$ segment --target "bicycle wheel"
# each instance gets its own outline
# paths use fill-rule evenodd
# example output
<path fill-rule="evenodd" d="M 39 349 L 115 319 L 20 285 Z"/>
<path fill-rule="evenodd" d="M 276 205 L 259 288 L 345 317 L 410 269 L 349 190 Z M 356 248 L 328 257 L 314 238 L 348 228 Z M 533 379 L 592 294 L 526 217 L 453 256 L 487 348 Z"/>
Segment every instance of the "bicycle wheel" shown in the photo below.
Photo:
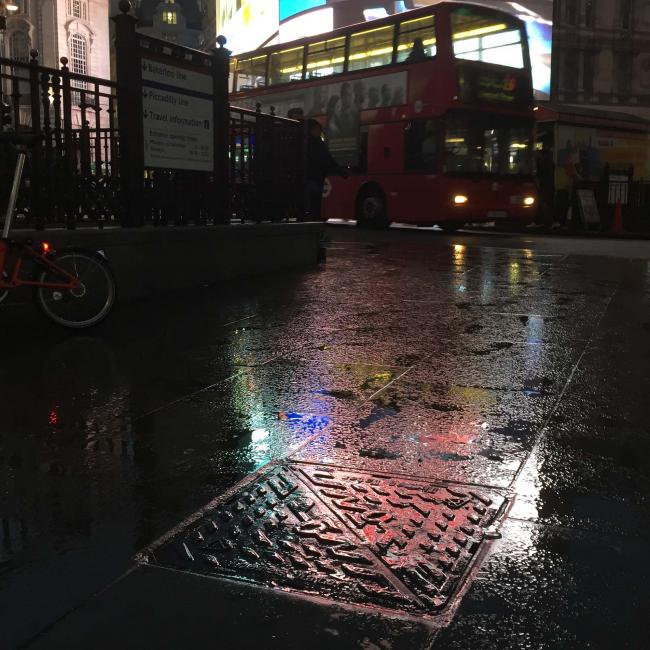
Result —
<path fill-rule="evenodd" d="M 35 299 L 38 306 L 45 315 L 55 323 L 69 328 L 80 329 L 91 327 L 101 322 L 109 313 L 115 301 L 116 287 L 114 277 L 105 259 L 97 253 L 78 249 L 65 249 L 54 253 L 50 260 L 63 270 L 79 279 L 82 284 L 78 289 L 66 290 L 38 287 L 35 291 Z M 61 283 L 61 275 L 49 269 L 38 269 L 36 280 L 40 283 Z"/>

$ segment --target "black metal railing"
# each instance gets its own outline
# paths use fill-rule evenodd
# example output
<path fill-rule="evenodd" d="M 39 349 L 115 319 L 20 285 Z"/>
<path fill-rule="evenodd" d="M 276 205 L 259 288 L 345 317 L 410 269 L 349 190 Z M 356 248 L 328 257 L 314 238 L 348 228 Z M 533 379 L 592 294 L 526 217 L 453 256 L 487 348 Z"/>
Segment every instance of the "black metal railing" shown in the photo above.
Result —
<path fill-rule="evenodd" d="M 234 219 L 259 221 L 265 219 L 276 221 L 301 217 L 302 210 L 303 129 L 301 124 L 294 121 L 241 108 L 230 108 L 228 174 L 230 189 L 230 213 Z"/>
<path fill-rule="evenodd" d="M 29 64 L 0 58 L 0 102 L 9 106 L 12 129 L 18 132 L 30 132 L 37 136 L 29 161 L 25 186 L 21 193 L 16 226 L 42 228 L 57 226 L 74 228 L 81 224 L 102 226 L 107 223 L 120 223 L 119 191 L 116 164 L 119 154 L 119 131 L 116 120 L 116 85 L 108 80 L 72 73 L 67 66 L 67 59 L 61 58 L 62 67 L 58 70 L 39 65 L 37 52 L 33 51 Z M 0 157 L 0 173 L 4 178 L 10 174 L 15 154 L 6 146 Z"/>
<path fill-rule="evenodd" d="M 223 129 L 226 133 L 227 173 L 220 180 L 211 172 L 140 168 L 142 176 L 142 192 L 138 199 L 141 216 L 135 223 L 128 209 L 134 185 L 121 182 L 120 133 L 118 114 L 118 87 L 116 82 L 72 73 L 63 58 L 61 70 L 40 66 L 37 52 L 33 52 L 29 63 L 0 59 L 0 101 L 9 106 L 13 130 L 35 134 L 37 143 L 31 154 L 16 220 L 17 227 L 42 229 L 56 227 L 101 227 L 125 225 L 208 225 L 233 221 L 298 219 L 302 216 L 302 126 L 297 122 L 240 108 L 227 108 Z M 8 187 L 16 154 L 6 147 L 0 154 L 0 207 L 6 204 L 3 190 Z M 215 209 L 215 189 L 224 186 L 224 207 Z"/>

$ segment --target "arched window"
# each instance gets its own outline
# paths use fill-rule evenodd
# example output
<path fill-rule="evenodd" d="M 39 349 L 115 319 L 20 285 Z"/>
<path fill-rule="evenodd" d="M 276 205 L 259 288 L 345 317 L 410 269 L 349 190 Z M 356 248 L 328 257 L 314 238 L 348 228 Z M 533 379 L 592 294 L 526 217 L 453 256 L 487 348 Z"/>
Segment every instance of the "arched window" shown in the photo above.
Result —
<path fill-rule="evenodd" d="M 73 73 L 80 74 L 87 74 L 87 43 L 85 38 L 80 34 L 73 34 L 70 39 L 69 47 L 70 61 L 71 65 L 70 68 Z"/>
<path fill-rule="evenodd" d="M 21 31 L 16 31 L 11 34 L 9 42 L 9 52 L 10 58 L 20 62 L 26 63 L 29 62 L 30 43 L 28 35 Z"/>

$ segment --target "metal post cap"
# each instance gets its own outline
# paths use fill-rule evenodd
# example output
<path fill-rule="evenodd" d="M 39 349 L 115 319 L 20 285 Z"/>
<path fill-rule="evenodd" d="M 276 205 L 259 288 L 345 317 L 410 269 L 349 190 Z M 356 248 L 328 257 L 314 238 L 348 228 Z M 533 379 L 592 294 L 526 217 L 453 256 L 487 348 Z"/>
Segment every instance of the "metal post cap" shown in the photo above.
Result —
<path fill-rule="evenodd" d="M 223 35 L 219 35 L 216 39 L 217 44 L 221 47 L 223 47 L 225 46 L 227 42 L 227 38 Z"/>

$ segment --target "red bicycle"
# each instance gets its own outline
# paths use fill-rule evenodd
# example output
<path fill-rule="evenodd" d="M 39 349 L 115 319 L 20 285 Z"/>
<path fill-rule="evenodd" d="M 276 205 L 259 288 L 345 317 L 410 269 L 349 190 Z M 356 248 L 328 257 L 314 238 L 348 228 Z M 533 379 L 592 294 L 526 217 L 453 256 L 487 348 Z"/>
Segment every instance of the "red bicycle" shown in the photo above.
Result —
<path fill-rule="evenodd" d="M 34 137 L 10 133 L 0 134 L 0 141 L 13 145 L 18 155 L 0 243 L 0 303 L 6 298 L 10 291 L 22 287 L 33 287 L 35 303 L 43 314 L 55 323 L 65 327 L 77 329 L 92 327 L 105 319 L 114 305 L 116 294 L 116 282 L 107 261 L 101 253 L 78 248 L 67 248 L 56 251 L 46 242 L 36 243 L 28 239 L 18 240 L 9 237 L 30 144 Z M 30 266 L 36 271 L 29 278 L 25 270 Z"/>

